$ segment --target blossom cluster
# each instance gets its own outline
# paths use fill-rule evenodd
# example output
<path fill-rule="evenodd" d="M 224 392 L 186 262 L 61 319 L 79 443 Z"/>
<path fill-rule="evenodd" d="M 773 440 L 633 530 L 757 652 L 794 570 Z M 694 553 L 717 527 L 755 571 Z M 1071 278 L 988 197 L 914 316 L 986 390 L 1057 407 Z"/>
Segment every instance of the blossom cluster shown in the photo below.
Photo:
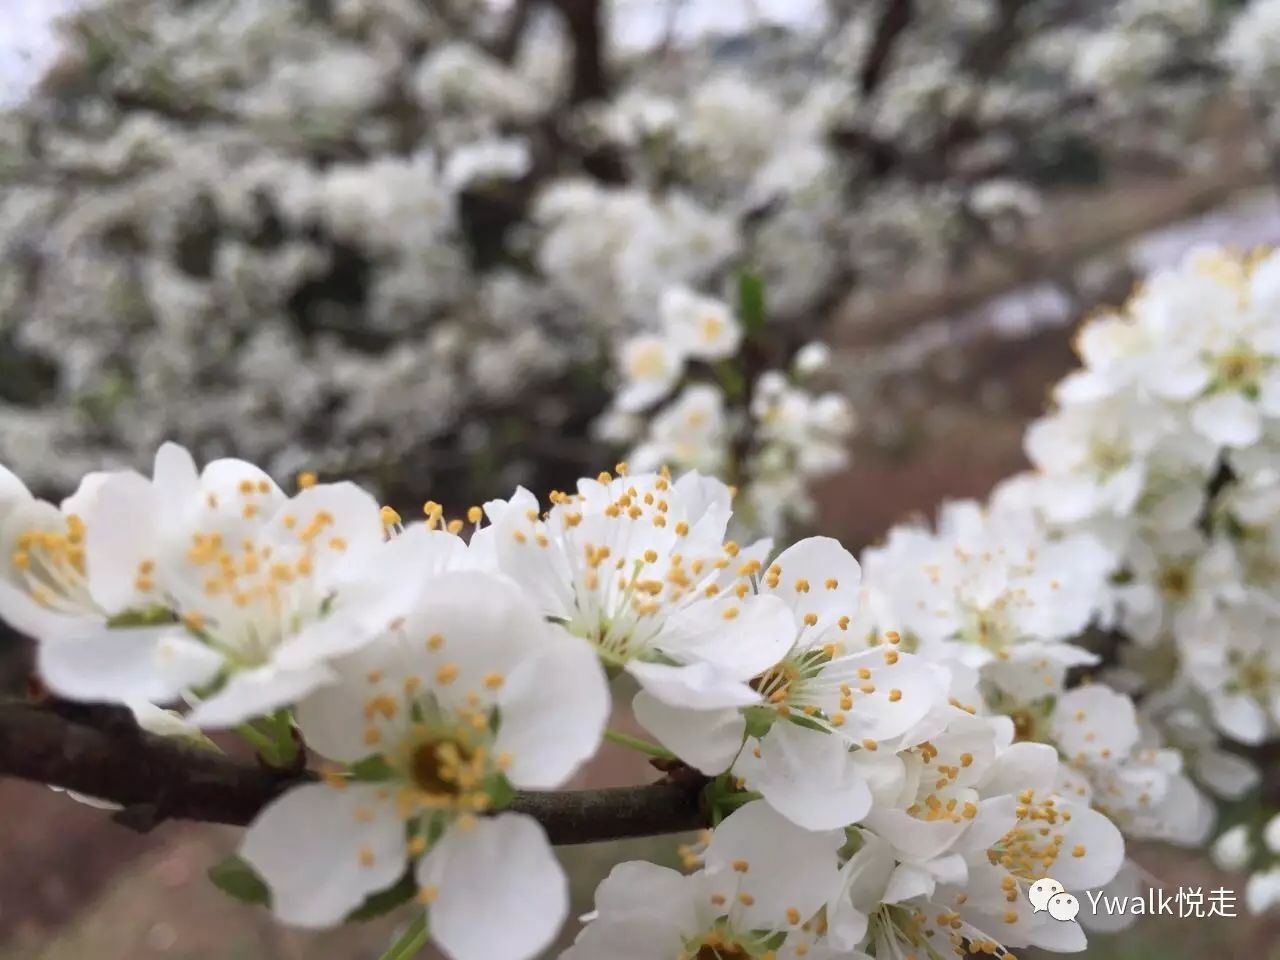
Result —
<path fill-rule="evenodd" d="M 618 345 L 652 324 L 672 287 L 716 294 L 742 265 L 758 270 L 771 294 L 770 340 L 784 359 L 815 337 L 850 289 L 858 297 L 942 270 L 986 241 L 1009 245 L 1038 214 L 1040 186 L 1084 177 L 1135 152 L 1199 163 L 1195 118 L 1221 82 L 1217 42 L 1227 22 L 1209 0 L 1072 4 L 919 3 L 879 71 L 872 71 L 880 4 L 832 4 L 827 22 L 634 51 L 621 42 L 576 51 L 554 3 L 534 4 L 524 41 L 505 51 L 505 5 L 467 0 L 427 4 L 390 0 L 274 5 L 251 0 L 176 5 L 158 0 L 98 0 L 67 18 L 64 49 L 29 100 L 0 117 L 0 167 L 14 188 L 0 202 L 0 336 L 14 365 L 0 369 L 0 456 L 42 490 L 65 490 L 102 463 L 140 468 L 160 441 L 176 436 L 203 457 L 243 455 L 284 476 L 306 467 L 352 476 L 399 503 L 414 482 L 489 497 L 522 482 L 549 488 L 596 468 L 594 443 L 545 444 L 550 433 L 581 442 L 603 406 L 603 389 L 585 390 Z M 803 500 L 779 466 L 802 458 L 786 449 L 760 452 L 769 505 Z M 805 431 L 843 413 L 778 392 L 779 434 L 801 414 Z M 605 83 L 583 91 L 566 81 L 575 62 L 598 62 Z"/>
<path fill-rule="evenodd" d="M 183 447 L 162 445 L 150 477 L 129 471 L 91 474 L 60 507 L 33 498 L 12 474 L 3 474 L 0 520 L 6 552 L 0 615 L 37 640 L 40 677 L 53 692 L 75 700 L 180 705 L 191 729 L 237 729 L 253 742 L 297 735 L 325 761 L 320 782 L 294 787 L 263 810 L 245 835 L 239 856 L 269 889 L 271 909 L 283 922 L 316 928 L 338 923 L 409 875 L 437 944 L 458 960 L 532 957 L 553 939 L 568 909 L 565 880 L 537 821 L 506 808 L 517 791 L 560 787 L 599 747 L 610 706 L 610 678 L 633 690 L 636 719 L 677 758 L 708 776 L 708 801 L 721 823 L 685 855 L 693 874 L 623 863 L 597 893 L 597 913 L 569 953 L 604 957 L 642 925 L 680 957 L 699 952 L 889 954 L 932 942 L 940 949 L 1084 946 L 1082 928 L 1034 914 L 1025 889 L 1044 874 L 1079 892 L 1109 884 L 1123 865 L 1122 832 L 1101 809 L 1109 772 L 1170 768 L 1116 726 L 1117 707 L 1088 687 L 1064 696 L 1041 732 L 988 688 L 1016 689 L 1008 677 L 1072 661 L 1054 646 L 1089 616 L 1091 580 L 1057 594 L 1044 578 L 1094 563 L 1084 539 L 1046 548 L 1046 571 L 1022 574 L 1023 555 L 991 562 L 1025 581 L 1007 594 L 1045 610 L 976 640 L 953 617 L 945 630 L 895 629 L 856 559 L 833 539 L 812 536 L 775 553 L 771 541 L 729 541 L 733 494 L 723 482 L 694 473 L 606 473 L 541 501 L 525 488 L 449 522 L 434 502 L 411 524 L 350 482 L 322 483 L 305 476 L 291 496 L 251 463 L 219 459 L 199 469 Z M 918 594 L 931 619 L 968 592 L 945 577 L 973 578 L 958 567 Z M 1022 647 L 1041 650 L 1040 659 L 999 655 Z"/>
<path fill-rule="evenodd" d="M 847 444 L 857 422 L 848 401 L 841 393 L 814 391 L 815 381 L 829 363 L 830 349 L 816 341 L 802 346 L 791 359 L 788 371 L 754 369 L 754 354 L 762 345 L 760 304 L 755 305 L 753 330 L 746 331 L 740 317 L 724 301 L 675 286 L 661 297 L 658 329 L 629 336 L 617 352 L 618 393 L 595 425 L 596 433 L 606 440 L 633 442 L 626 459 L 634 468 L 694 470 L 732 480 L 739 490 L 734 510 L 738 528 L 776 535 L 813 518 L 814 506 L 808 487 L 812 481 L 839 471 L 848 463 Z"/>
<path fill-rule="evenodd" d="M 289 924 L 325 928 L 414 891 L 438 946 L 457 960 L 532 957 L 554 941 L 569 908 L 566 881 L 537 820 L 509 808 L 519 792 L 561 788 L 598 751 L 615 698 L 624 701 L 665 759 L 701 776 L 712 829 L 681 851 L 685 870 L 621 863 L 596 892 L 596 909 L 567 953 L 574 960 L 606 959 L 640 936 L 656 957 L 875 956 L 1083 949 L 1085 930 L 1115 917 L 1057 921 L 1029 901 L 1029 886 L 1048 876 L 1073 894 L 1135 892 L 1143 874 L 1126 857 L 1126 839 L 1202 846 L 1214 828 L 1216 799 L 1239 800 L 1260 778 L 1238 747 L 1273 741 L 1276 520 L 1280 253 L 1246 255 L 1203 249 L 1150 278 L 1123 307 L 1090 318 L 1076 342 L 1084 364 L 1054 388 L 1055 406 L 1025 434 L 1033 470 L 1002 483 L 987 500 L 946 503 L 933 523 L 900 523 L 859 559 L 831 538 L 736 540 L 735 490 L 705 473 L 618 468 L 542 498 L 522 487 L 451 520 L 433 500 L 412 523 L 356 485 L 301 475 L 291 495 L 255 465 L 225 458 L 200 467 L 182 446 L 161 445 L 151 472 L 91 472 L 59 506 L 36 499 L 12 473 L 0 469 L 0 618 L 36 640 L 41 681 L 65 699 L 128 704 L 144 728 L 209 744 L 202 732 L 233 728 L 276 762 L 302 743 L 322 761 L 317 781 L 294 787 L 264 809 L 243 838 L 240 862 L 265 885 L 274 914 Z M 746 333 L 728 305 L 681 289 L 665 297 L 662 333 L 623 348 L 621 404 L 650 403 L 673 389 L 684 365 L 725 363 Z M 1261 911 L 1277 900 L 1277 820 L 1233 824 L 1213 846 L 1218 862 L 1250 871 L 1247 904 Z M 673 357 L 667 381 L 626 363 L 653 344 Z"/>
<path fill-rule="evenodd" d="M 1174 268 L 1154 273 L 1121 310 L 1102 312 L 1083 326 L 1076 342 L 1084 366 L 1055 387 L 1055 409 L 1028 430 L 1025 448 L 1037 471 L 1008 481 L 1000 495 L 1029 507 L 1066 536 L 1088 535 L 1104 546 L 1111 559 L 1105 625 L 1122 641 L 1112 678 L 1117 687 L 1143 696 L 1143 714 L 1192 760 L 1194 776 L 1228 796 L 1238 796 L 1257 778 L 1246 762 L 1213 748 L 1215 734 L 1249 748 L 1274 741 L 1280 722 L 1280 662 L 1272 639 L 1277 623 L 1280 470 L 1276 460 L 1280 423 L 1280 254 L 1264 251 L 1250 255 L 1200 248 Z M 1257 867 L 1272 861 L 1268 844 L 1256 842 Z M 1265 906 L 1271 896 L 1250 899 Z"/>

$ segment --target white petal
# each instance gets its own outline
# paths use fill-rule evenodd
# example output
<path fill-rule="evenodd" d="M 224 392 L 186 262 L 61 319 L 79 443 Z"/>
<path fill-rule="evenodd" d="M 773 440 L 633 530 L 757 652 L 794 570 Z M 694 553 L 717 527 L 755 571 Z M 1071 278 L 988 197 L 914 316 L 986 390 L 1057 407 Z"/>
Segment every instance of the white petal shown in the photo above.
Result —
<path fill-rule="evenodd" d="M 157 496 L 161 516 L 168 522 L 179 521 L 196 500 L 199 492 L 199 473 L 193 458 L 185 448 L 175 443 L 167 442 L 158 447 L 154 462 L 152 480 Z"/>
<path fill-rule="evenodd" d="M 545 616 L 568 619 L 575 612 L 574 577 L 560 544 L 553 541 L 548 547 L 539 546 L 537 521 L 528 519 L 531 512 L 536 518 L 540 513 L 538 501 L 529 491 L 519 487 L 509 502 L 492 501 L 486 504 L 486 511 L 491 521 L 491 539 L 500 569 L 528 593 Z"/>
<path fill-rule="evenodd" d="M 785 721 L 778 721 L 759 743 L 760 757 L 756 757 L 750 743 L 734 767 L 734 772 L 745 779 L 749 788 L 758 791 L 773 808 L 799 826 L 809 830 L 829 830 L 843 827 L 861 820 L 872 806 L 870 790 L 852 759 L 848 743 L 841 737 L 813 730 Z"/>
<path fill-rule="evenodd" d="M 112 476 L 99 488 L 86 518 L 85 548 L 90 591 L 96 604 L 110 615 L 158 602 L 158 595 L 138 590 L 139 563 L 156 560 L 156 525 L 158 518 L 157 503 L 150 482 L 137 473 L 123 472 Z"/>
<path fill-rule="evenodd" d="M 840 882 L 835 853 L 844 842 L 843 830 L 809 831 L 797 827 L 762 801 L 754 801 L 736 810 L 716 828 L 705 854 L 708 869 L 723 868 L 726 886 L 732 887 L 731 895 L 747 891 L 755 902 L 734 912 L 748 926 L 772 927 L 793 906 L 804 917 L 812 916 Z M 745 874 L 736 874 L 731 867 L 738 860 L 747 861 L 748 869 Z"/>
<path fill-rule="evenodd" d="M 1062 922 L 1050 920 L 1039 920 L 1029 938 L 1034 945 L 1042 949 L 1058 953 L 1075 953 L 1085 950 L 1087 946 L 1087 938 L 1081 925 L 1077 922 Z M 1082 914 L 1087 912 L 1088 902 L 1081 902 Z"/>
<path fill-rule="evenodd" d="M 1245 744 L 1254 745 L 1261 743 L 1266 737 L 1268 726 L 1267 712 L 1253 698 L 1245 694 L 1218 695 L 1210 699 L 1215 723 L 1223 733 Z"/>
<path fill-rule="evenodd" d="M 676 930 L 694 934 L 697 922 L 693 899 L 697 883 L 693 879 L 672 869 L 645 861 L 631 861 L 617 864 L 596 890 L 595 906 L 603 920 L 619 915 L 653 914 L 672 924 Z"/>
<path fill-rule="evenodd" d="M 669 705 L 642 690 L 633 699 L 633 711 L 638 722 L 664 746 L 685 762 L 707 775 L 714 776 L 724 772 L 742 747 L 746 722 L 738 709 L 698 711 Z"/>
<path fill-rule="evenodd" d="M 902 810 L 873 808 L 865 819 L 866 825 L 882 837 L 888 840 L 907 858 L 914 860 L 926 860 L 945 853 L 965 831 L 968 821 L 956 823 L 946 820 L 926 821 L 918 820 Z"/>
<path fill-rule="evenodd" d="M 74 640 L 95 635 L 106 628 L 102 616 L 89 612 L 61 613 L 37 603 L 31 595 L 0 576 L 0 619 L 21 634 L 37 640 L 52 639 Z"/>
<path fill-rule="evenodd" d="M 796 638 L 796 620 L 792 611 L 777 598 L 765 595 L 738 600 L 730 596 L 715 601 L 698 603 L 670 617 L 655 644 L 665 653 L 682 662 L 697 660 L 719 665 L 728 676 L 743 679 L 753 677 L 779 662 L 788 653 Z M 736 615 L 730 620 L 725 617 L 731 608 Z"/>
<path fill-rule="evenodd" d="M 1135 915 L 1127 911 L 1109 911 L 1105 909 L 1092 910 L 1087 894 L 1082 893 L 1077 895 L 1082 908 L 1078 918 L 1079 923 L 1091 932 L 1114 932 L 1130 926 L 1135 920 Z M 1143 883 L 1139 866 L 1127 859 L 1114 879 L 1097 892 L 1103 897 L 1112 898 L 1141 896 L 1143 892 Z"/>
<path fill-rule="evenodd" d="M 932 897 L 937 882 L 929 872 L 916 865 L 903 862 L 894 870 L 884 895 L 884 903 L 896 904 L 919 896 Z"/>
<path fill-rule="evenodd" d="M 1198 780 L 1222 798 L 1230 800 L 1239 799 L 1259 782 L 1260 774 L 1256 767 L 1247 760 L 1234 754 L 1214 749 L 1207 749 L 1198 753 L 1195 760 L 1195 771 Z"/>
<path fill-rule="evenodd" d="M 333 521 L 325 527 L 324 538 L 338 537 L 347 544 L 344 551 L 319 550 L 315 556 L 318 569 L 341 564 L 348 558 L 360 559 L 385 546 L 379 504 L 370 494 L 351 482 L 319 484 L 301 491 L 283 503 L 267 524 L 267 535 L 277 542 L 297 544 L 297 535 L 287 524 L 307 522 L 321 512 L 329 514 Z"/>
<path fill-rule="evenodd" d="M 978 811 L 964 835 L 957 845 L 957 849 L 966 852 L 984 851 L 993 846 L 1016 825 L 1017 821 L 1015 797 L 1006 795 L 981 800 L 977 805 Z"/>
<path fill-rule="evenodd" d="M 836 684 L 842 681 L 855 691 L 851 710 L 839 710 L 847 718 L 839 730 L 842 735 L 855 742 L 868 738 L 880 741 L 900 737 L 917 726 L 936 705 L 945 701 L 950 681 L 949 671 L 939 665 L 910 654 L 897 655 L 894 664 L 885 663 L 886 649 L 878 648 L 847 656 L 838 657 L 824 668 L 821 675 L 823 681 L 831 686 L 831 701 L 822 705 L 830 715 L 838 705 Z M 870 693 L 861 690 L 868 683 L 861 678 L 866 670 L 871 670 Z"/>
<path fill-rule="evenodd" d="M 388 887 L 402 876 L 406 865 L 406 832 L 389 801 L 377 798 L 384 791 L 372 784 L 351 784 L 341 789 L 323 785 L 307 785 L 290 790 L 261 812 L 245 834 L 240 853 L 270 888 L 273 913 L 287 923 L 304 927 L 324 927 L 338 924 L 371 893 Z"/>
<path fill-rule="evenodd" d="M 641 916 L 629 916 L 612 921 L 592 920 L 581 932 L 573 945 L 560 955 L 560 960 L 669 960 L 680 955 L 684 944 L 680 934 L 665 917 L 646 914 Z"/>
<path fill-rule="evenodd" d="M 567 881 L 539 823 L 523 814 L 505 813 L 492 818 L 483 818 L 468 830 L 450 829 L 419 863 L 418 875 L 421 885 L 438 887 L 438 897 L 429 908 L 429 927 L 435 940 L 454 960 L 525 960 L 538 954 L 550 944 L 563 923 L 568 907 Z"/>
<path fill-rule="evenodd" d="M 98 632 L 75 639 L 50 639 L 39 644 L 37 653 L 39 674 L 50 689 L 69 700 L 121 703 L 138 700 L 160 703 L 175 701 L 183 690 L 212 678 L 221 665 L 221 658 L 203 646 L 181 635 L 175 636 L 173 626 L 126 629 L 99 628 Z"/>
<path fill-rule="evenodd" d="M 1202 392 L 1211 379 L 1211 371 L 1195 352 L 1180 352 L 1171 355 L 1167 354 L 1159 363 L 1150 364 L 1145 371 L 1145 383 L 1156 395 L 1175 400 L 1189 400 Z"/>
<path fill-rule="evenodd" d="M 1107 884 L 1116 876 L 1124 860 L 1124 841 L 1118 829 L 1105 815 L 1082 805 L 1063 801 L 1056 806 L 1060 813 L 1065 810 L 1071 813 L 1071 821 L 1058 825 L 1065 837 L 1061 854 L 1054 862 L 1050 874 L 1070 891 L 1093 889 Z M 1082 851 L 1080 856 L 1074 855 L 1077 849 Z"/>
<path fill-rule="evenodd" d="M 840 870 L 840 885 L 834 896 L 826 905 L 829 938 L 836 949 L 851 950 L 865 935 L 869 921 L 868 913 L 875 911 L 883 901 L 886 888 L 896 864 L 892 846 L 881 838 L 870 832 L 862 832 L 863 845 Z"/>
<path fill-rule="evenodd" d="M 760 702 L 760 695 L 746 683 L 724 674 L 722 670 L 708 663 L 695 663 L 683 666 L 631 661 L 624 669 L 638 680 L 644 689 L 658 699 L 672 706 L 685 707 L 696 706 L 709 710 L 752 705 Z"/>
<path fill-rule="evenodd" d="M 776 587 L 762 586 L 762 591 L 779 597 L 797 613 L 797 622 L 802 622 L 806 614 L 813 614 L 818 622 L 807 629 L 815 636 L 825 632 L 843 616 L 853 617 L 858 613 L 861 570 L 858 560 L 836 540 L 826 537 L 810 537 L 796 543 L 777 557 L 769 567 L 779 571 Z"/>
<path fill-rule="evenodd" d="M 1215 394 L 1197 403 L 1191 410 L 1191 422 L 1198 432 L 1214 442 L 1231 447 L 1245 447 L 1257 442 L 1261 434 L 1262 426 L 1261 417 L 1255 405 L 1238 393 L 1223 392 Z"/>
<path fill-rule="evenodd" d="M 333 681 L 334 673 L 323 665 L 289 671 L 269 664 L 255 669 L 235 673 L 227 681 L 224 687 L 194 707 L 189 716 L 191 722 L 204 729 L 224 729 L 270 713 L 279 708 L 295 703 L 320 686 Z"/>
<path fill-rule="evenodd" d="M 981 792 L 986 796 L 1013 795 L 1030 788 L 1039 793 L 1045 793 L 1052 789 L 1057 779 L 1059 762 L 1057 751 L 1051 745 L 1027 741 L 1023 741 L 1009 746 L 999 754 L 981 782 Z"/>
<path fill-rule="evenodd" d="M 595 653 L 587 644 L 571 638 L 548 637 L 547 650 L 520 663 L 504 683 L 497 702 L 502 720 L 493 749 L 512 758 L 506 774 L 516 786 L 534 789 L 550 789 L 560 785 L 597 751 L 610 710 L 609 687 Z"/>
<path fill-rule="evenodd" d="M 352 764 L 378 751 L 370 748 L 365 732 L 373 722 L 380 734 L 380 743 L 397 743 L 404 736 L 412 720 L 409 710 L 396 710 L 390 718 L 380 713 L 371 721 L 365 718 L 365 707 L 372 697 L 387 694 L 398 700 L 403 697 L 404 672 L 391 667 L 399 652 L 392 642 L 381 640 L 331 664 L 336 680 L 309 693 L 296 704 L 295 717 L 307 745 L 326 758 Z"/>
<path fill-rule="evenodd" d="M 1082 758 L 1093 762 L 1117 761 L 1128 755 L 1140 737 L 1133 701 L 1102 684 L 1089 684 L 1074 689 L 1061 696 L 1051 718 L 1052 735 L 1058 747 L 1068 759 Z"/>

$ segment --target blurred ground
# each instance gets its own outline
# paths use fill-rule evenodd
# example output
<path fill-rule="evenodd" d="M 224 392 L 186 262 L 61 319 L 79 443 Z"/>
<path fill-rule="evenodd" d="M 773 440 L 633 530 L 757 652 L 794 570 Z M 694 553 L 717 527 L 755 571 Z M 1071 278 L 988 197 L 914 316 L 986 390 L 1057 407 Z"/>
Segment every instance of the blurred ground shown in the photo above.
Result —
<path fill-rule="evenodd" d="M 139 836 L 111 823 L 107 815 L 26 784 L 0 783 L 0 863 L 0 960 L 374 960 L 387 948 L 402 917 L 354 929 L 315 935 L 287 931 L 270 922 L 263 912 L 232 903 L 207 885 L 203 872 L 235 846 L 237 830 L 171 824 L 149 836 Z M 1020 440 L 1026 421 L 1042 411 L 1046 388 L 1072 366 L 1068 326 L 1052 322 L 1014 337 L 982 335 L 932 351 L 922 368 L 884 383 L 884 399 L 903 414 L 895 443 L 871 443 L 866 434 L 856 443 L 854 467 L 821 489 L 821 528 L 855 548 L 873 542 L 893 523 L 915 513 L 929 514 L 942 499 L 985 495 L 995 482 L 1022 467 Z M 1127 225 L 1115 202 L 1082 205 L 1078 197 L 1065 200 L 1055 239 L 1084 257 L 1156 226 L 1221 204 L 1242 181 L 1239 171 L 1221 170 L 1193 184 L 1151 184 L 1136 196 Z M 1263 960 L 1280 957 L 1280 921 L 1251 918 L 1181 920 L 1166 917 L 1149 920 L 1122 936 L 1096 940 L 1088 956 L 1160 960 L 1199 960 L 1212 955 Z M 1019 281 L 1020 273 L 989 263 L 944 289 L 904 293 L 899 303 L 860 306 L 844 328 L 840 345 L 851 354 L 897 339 L 925 318 L 954 316 Z M 561 853 L 573 879 L 575 913 L 589 909 L 592 889 L 614 862 L 632 857 L 669 858 L 677 840 L 667 839 L 568 849 Z M 1217 875 L 1203 860 L 1170 850 L 1144 850 L 1139 859 L 1169 889 L 1181 885 L 1238 888 L 1238 880 Z M 609 745 L 578 785 L 615 785 L 639 782 L 653 775 L 641 759 Z"/>

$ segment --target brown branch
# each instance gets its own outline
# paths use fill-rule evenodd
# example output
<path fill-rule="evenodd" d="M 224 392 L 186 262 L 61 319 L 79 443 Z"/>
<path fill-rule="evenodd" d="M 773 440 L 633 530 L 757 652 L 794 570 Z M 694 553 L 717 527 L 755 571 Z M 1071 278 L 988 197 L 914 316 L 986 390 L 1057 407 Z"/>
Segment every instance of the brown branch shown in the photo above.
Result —
<path fill-rule="evenodd" d="M 270 802 L 290 787 L 315 780 L 313 771 L 281 771 L 150 734 L 102 710 L 68 711 L 21 702 L 0 702 L 0 776 L 58 786 L 122 805 L 125 809 L 118 820 L 143 830 L 170 818 L 245 826 Z M 508 809 L 533 815 L 544 827 L 552 843 L 563 845 L 686 831 L 707 825 L 700 798 L 705 779 L 675 779 L 636 787 L 562 792 L 519 792 Z"/>
<path fill-rule="evenodd" d="M 572 44 L 572 80 L 568 99 L 571 106 L 604 99 L 610 94 L 605 63 L 607 47 L 604 11 L 600 0 L 547 0 L 562 16 Z"/>
<path fill-rule="evenodd" d="M 509 14 L 501 34 L 492 50 L 495 57 L 505 63 L 510 64 L 516 59 L 532 19 L 533 8 L 537 0 L 516 0 Z"/>
<path fill-rule="evenodd" d="M 1025 33 L 1019 21 L 1024 9 L 1028 6 L 1029 0 L 997 0 L 998 15 L 991 29 L 980 37 L 965 53 L 960 65 L 963 70 L 981 79 L 991 78 L 1002 69 Z"/>
<path fill-rule="evenodd" d="M 914 0 L 887 0 L 876 24 L 872 42 L 860 71 L 859 84 L 862 95 L 867 96 L 875 92 L 887 74 L 894 48 L 902 34 L 910 24 L 914 11 Z"/>

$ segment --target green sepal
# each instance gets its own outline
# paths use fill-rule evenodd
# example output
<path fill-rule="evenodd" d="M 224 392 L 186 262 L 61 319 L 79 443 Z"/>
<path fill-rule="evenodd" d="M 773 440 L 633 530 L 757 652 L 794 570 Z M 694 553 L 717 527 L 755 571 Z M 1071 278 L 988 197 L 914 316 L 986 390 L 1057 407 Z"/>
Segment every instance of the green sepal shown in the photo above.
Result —
<path fill-rule="evenodd" d="M 516 790 L 503 773 L 494 773 L 484 779 L 483 788 L 490 799 L 490 810 L 496 811 L 508 807 L 516 797 Z"/>
<path fill-rule="evenodd" d="M 355 780 L 362 782 L 384 782 L 391 779 L 395 776 L 395 772 L 382 754 L 373 754 L 349 766 L 349 770 Z"/>
<path fill-rule="evenodd" d="M 345 917 L 346 923 L 358 923 L 370 921 L 386 914 L 410 901 L 417 893 L 417 884 L 413 869 L 409 868 L 396 883 L 389 887 L 369 895 L 361 905 Z"/>
<path fill-rule="evenodd" d="M 798 713 L 793 713 L 787 718 L 790 722 L 796 725 L 822 733 L 830 733 L 829 729 L 812 717 Z"/>
<path fill-rule="evenodd" d="M 777 710 L 767 707 L 748 707 L 743 712 L 746 724 L 746 734 L 748 738 L 760 739 L 769 731 L 778 718 Z"/>
<path fill-rule="evenodd" d="M 117 614 L 108 619 L 107 624 L 109 628 L 125 629 L 130 628 L 161 625 L 178 622 L 170 609 L 161 605 L 153 605 L 145 608 L 127 610 Z"/>
<path fill-rule="evenodd" d="M 270 891 L 266 884 L 246 861 L 237 856 L 233 855 L 208 869 L 207 873 L 211 882 L 226 894 L 243 903 L 260 906 L 270 906 Z"/>

